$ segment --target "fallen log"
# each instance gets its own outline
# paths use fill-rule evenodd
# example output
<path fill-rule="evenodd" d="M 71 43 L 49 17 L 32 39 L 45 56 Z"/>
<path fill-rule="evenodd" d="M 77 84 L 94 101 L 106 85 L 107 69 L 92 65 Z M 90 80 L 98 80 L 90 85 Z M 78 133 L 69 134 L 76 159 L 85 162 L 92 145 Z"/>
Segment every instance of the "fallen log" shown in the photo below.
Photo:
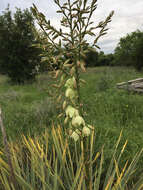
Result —
<path fill-rule="evenodd" d="M 129 90 L 127 91 L 132 91 L 140 93 L 143 93 L 143 78 L 137 78 L 137 79 L 126 81 L 128 82 L 117 83 L 117 88 L 122 89 Z"/>

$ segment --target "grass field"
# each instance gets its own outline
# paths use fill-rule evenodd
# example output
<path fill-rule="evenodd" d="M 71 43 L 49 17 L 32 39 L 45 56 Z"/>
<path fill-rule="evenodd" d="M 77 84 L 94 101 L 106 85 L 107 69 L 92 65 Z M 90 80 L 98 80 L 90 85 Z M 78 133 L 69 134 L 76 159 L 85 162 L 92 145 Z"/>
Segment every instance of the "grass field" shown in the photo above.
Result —
<path fill-rule="evenodd" d="M 104 144 L 106 145 L 104 150 L 105 154 L 105 160 L 108 160 L 112 152 L 112 148 L 116 141 L 122 129 L 123 131 L 123 139 L 121 144 L 123 145 L 126 139 L 129 141 L 122 161 L 129 159 L 134 156 L 136 152 L 140 150 L 143 146 L 143 97 L 142 95 L 130 93 L 123 90 L 118 90 L 116 87 L 116 83 L 134 79 L 138 77 L 142 77 L 143 73 L 138 73 L 131 68 L 110 67 L 101 67 L 99 68 L 89 68 L 86 73 L 80 74 L 88 83 L 82 87 L 81 91 L 86 120 L 95 126 L 97 136 L 96 145 L 98 149 Z M 56 106 L 48 96 L 49 84 L 52 82 L 47 73 L 39 76 L 34 84 L 24 85 L 25 86 L 10 85 L 7 78 L 4 76 L 0 76 L 0 105 L 3 111 L 4 124 L 6 128 L 8 136 L 14 140 L 18 140 L 21 134 L 29 135 L 40 134 L 46 128 L 50 127 L 51 122 L 56 118 Z M 139 166 L 143 165 L 143 157 L 139 161 Z"/>
<path fill-rule="evenodd" d="M 16 85 L 10 85 L 8 79 L 4 76 L 0 76 L 0 104 L 2 108 L 3 111 L 4 123 L 5 124 L 8 136 L 15 140 L 18 136 L 19 138 L 21 134 L 29 135 L 32 135 L 41 133 L 46 127 L 50 125 L 52 119 L 54 119 L 55 113 L 56 111 L 53 103 L 50 97 L 48 97 L 48 93 L 50 81 L 49 77 L 47 75 L 43 75 L 38 77 L 37 82 L 33 84 L 29 84 L 20 86 Z"/>

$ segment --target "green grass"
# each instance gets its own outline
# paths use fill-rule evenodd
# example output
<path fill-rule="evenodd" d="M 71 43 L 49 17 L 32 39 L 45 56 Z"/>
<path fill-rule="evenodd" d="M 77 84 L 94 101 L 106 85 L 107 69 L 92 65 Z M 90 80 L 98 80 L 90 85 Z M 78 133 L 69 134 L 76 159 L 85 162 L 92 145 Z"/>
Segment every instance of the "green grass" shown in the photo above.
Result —
<path fill-rule="evenodd" d="M 84 104 L 84 109 L 87 115 L 86 118 L 90 123 L 92 122 L 95 127 L 97 135 L 97 149 L 105 143 L 105 157 L 107 161 L 111 154 L 113 149 L 113 145 L 114 145 L 122 129 L 123 131 L 123 139 L 121 144 L 125 142 L 126 138 L 128 140 L 128 144 L 122 161 L 129 160 L 135 155 L 135 153 L 143 148 L 143 140 L 142 136 L 143 132 L 143 95 L 139 94 L 130 93 L 124 90 L 120 90 L 116 88 L 116 83 L 131 80 L 142 76 L 143 73 L 138 73 L 134 70 L 130 68 L 108 68 L 103 67 L 99 68 L 94 68 L 88 69 L 86 74 L 83 75 L 87 83 L 86 87 L 82 89 L 83 100 Z M 143 157 L 139 161 L 139 166 L 143 166 Z"/>
<path fill-rule="evenodd" d="M 123 162 L 127 159 L 131 160 L 135 153 L 143 147 L 143 140 L 142 136 L 143 132 L 143 97 L 142 95 L 130 93 L 116 88 L 116 83 L 122 82 L 141 77 L 143 73 L 137 73 L 133 68 L 107 67 L 102 67 L 98 68 L 89 68 L 86 73 L 81 75 L 88 83 L 82 87 L 81 91 L 84 111 L 85 111 L 85 117 L 87 121 L 95 126 L 97 136 L 96 143 L 97 150 L 104 144 L 106 144 L 105 149 L 105 160 L 108 160 L 112 152 L 112 148 L 122 129 L 123 131 L 123 140 L 120 146 L 122 146 L 127 138 L 128 144 L 123 158 Z M 29 135 L 40 134 L 45 128 L 50 127 L 52 119 L 55 119 L 57 111 L 54 104 L 48 95 L 49 85 L 52 82 L 48 76 L 48 74 L 40 75 L 34 84 L 21 86 L 14 85 L 10 85 L 7 78 L 3 76 L 0 76 L 0 104 L 2 108 L 4 117 L 4 122 L 9 137 L 16 139 L 22 134 Z M 142 166 L 143 162 L 143 158 L 140 159 L 139 166 Z"/>
<path fill-rule="evenodd" d="M 29 135 L 33 135 L 36 133 L 40 133 L 46 129 L 44 128 L 50 126 L 52 118 L 56 117 L 55 116 L 56 110 L 55 105 L 50 97 L 48 97 L 48 89 L 51 82 L 48 76 L 49 75 L 41 75 L 43 76 L 39 76 L 36 83 L 27 85 L 20 86 L 16 85 L 11 85 L 6 77 L 2 76 L 0 76 L 0 105 L 2 109 L 3 112 L 4 124 L 6 127 L 7 133 L 9 137 L 15 140 L 16 139 L 22 134 Z"/>

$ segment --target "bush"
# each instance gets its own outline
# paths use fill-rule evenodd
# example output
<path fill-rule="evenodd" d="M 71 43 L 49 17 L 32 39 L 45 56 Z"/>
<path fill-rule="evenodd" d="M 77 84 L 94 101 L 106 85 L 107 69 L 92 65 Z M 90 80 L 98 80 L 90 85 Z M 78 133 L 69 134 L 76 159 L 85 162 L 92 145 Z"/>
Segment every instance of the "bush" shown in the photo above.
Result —
<path fill-rule="evenodd" d="M 33 43 L 35 43 L 35 36 L 34 32 L 35 28 L 34 24 L 34 20 L 30 11 L 27 9 L 22 12 L 20 9 L 17 9 L 15 13 L 14 12 L 14 17 L 11 16 L 12 14 L 8 7 L 5 12 L 0 17 L 0 45 L 1 43 L 0 50 L 0 55 L 1 59 L 0 62 L 0 66 L 1 72 L 8 75 L 13 82 L 20 83 L 24 83 L 24 81 L 30 81 L 35 79 L 36 72 L 35 71 L 35 67 L 39 64 L 40 60 L 39 54 L 41 50 L 37 48 L 32 46 Z"/>

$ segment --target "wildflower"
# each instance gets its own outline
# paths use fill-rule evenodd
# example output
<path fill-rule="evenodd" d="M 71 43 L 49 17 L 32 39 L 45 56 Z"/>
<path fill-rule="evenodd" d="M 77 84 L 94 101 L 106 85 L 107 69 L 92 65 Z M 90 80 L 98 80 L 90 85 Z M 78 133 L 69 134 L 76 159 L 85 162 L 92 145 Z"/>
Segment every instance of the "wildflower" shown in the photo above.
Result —
<path fill-rule="evenodd" d="M 66 109 L 65 113 L 66 111 L 66 116 L 70 116 L 68 117 L 73 118 L 75 116 L 79 115 L 79 114 L 78 110 L 69 105 Z"/>
<path fill-rule="evenodd" d="M 72 119 L 72 125 L 76 127 L 76 126 L 85 125 L 85 123 L 84 119 L 80 116 L 79 115 L 75 117 Z"/>

